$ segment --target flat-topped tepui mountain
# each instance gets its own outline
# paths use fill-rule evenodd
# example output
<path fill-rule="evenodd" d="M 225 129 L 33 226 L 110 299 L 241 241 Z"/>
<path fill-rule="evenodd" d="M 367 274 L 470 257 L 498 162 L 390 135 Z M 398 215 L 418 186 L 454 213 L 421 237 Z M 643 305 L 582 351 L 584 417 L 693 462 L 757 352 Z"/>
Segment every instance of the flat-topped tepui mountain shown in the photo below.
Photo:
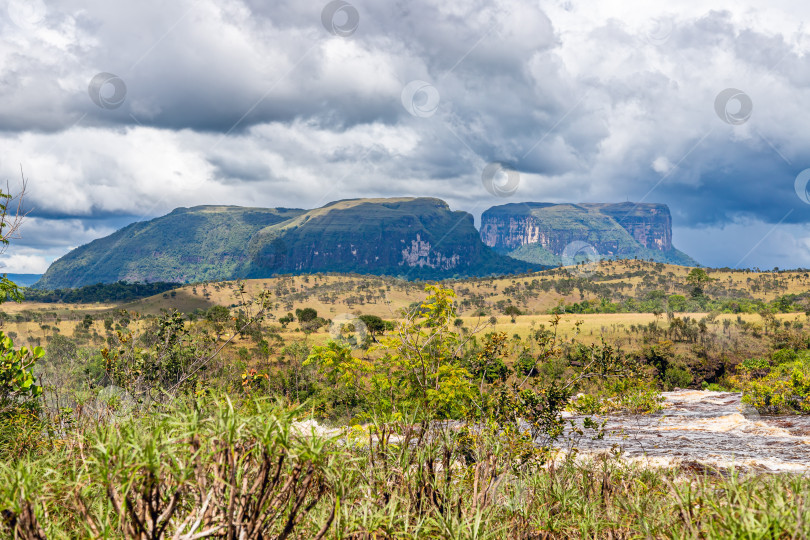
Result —
<path fill-rule="evenodd" d="M 623 205 L 552 205 L 541 203 L 522 203 L 493 207 L 483 214 L 481 232 L 475 229 L 472 214 L 451 210 L 446 202 L 433 198 L 343 199 L 313 210 L 278 208 L 247 208 L 231 206 L 206 206 L 179 208 L 162 217 L 132 224 L 111 235 L 80 246 L 53 263 L 35 287 L 47 290 L 121 281 L 195 282 L 267 277 L 280 274 L 336 272 L 398 276 L 413 279 L 434 279 L 516 273 L 538 270 L 560 263 L 559 255 L 567 243 L 577 239 L 589 242 L 605 257 L 642 258 L 694 265 L 689 257 L 672 248 L 669 211 L 664 205 L 641 205 L 622 216 Z"/>
<path fill-rule="evenodd" d="M 245 208 L 226 206 L 205 206 L 177 209 L 167 215 L 145 222 L 134 223 L 109 236 L 79 247 L 53 263 L 35 287 L 47 289 L 66 288 L 121 280 L 191 282 L 266 277 L 278 274 L 317 272 L 353 272 L 429 279 L 511 273 L 540 269 L 544 267 L 500 255 L 483 244 L 474 225 L 473 216 L 463 211 L 452 211 L 444 201 L 431 198 L 393 198 L 389 199 L 362 199 L 338 201 L 314 210 Z"/>
<path fill-rule="evenodd" d="M 563 204 L 526 202 L 492 207 L 483 213 L 481 221 L 481 236 L 484 243 L 500 253 L 525 261 L 554 266 L 561 264 L 561 257 L 568 246 L 576 242 L 583 242 L 591 245 L 601 258 L 622 259 L 640 259 L 684 265 L 696 265 L 696 261 L 672 246 L 671 216 L 667 205 L 651 203 L 620 203 L 616 204 L 598 203 Z"/>
<path fill-rule="evenodd" d="M 252 260 L 246 276 L 259 277 L 282 273 L 325 272 L 348 272 L 396 275 L 415 278 L 484 275 L 528 270 L 531 266 L 497 254 L 483 244 L 474 225 L 473 216 L 463 211 L 451 211 L 444 201 L 431 198 L 394 198 L 390 199 L 359 199 L 338 201 L 300 215 L 290 220 L 265 227 L 251 239 Z"/>

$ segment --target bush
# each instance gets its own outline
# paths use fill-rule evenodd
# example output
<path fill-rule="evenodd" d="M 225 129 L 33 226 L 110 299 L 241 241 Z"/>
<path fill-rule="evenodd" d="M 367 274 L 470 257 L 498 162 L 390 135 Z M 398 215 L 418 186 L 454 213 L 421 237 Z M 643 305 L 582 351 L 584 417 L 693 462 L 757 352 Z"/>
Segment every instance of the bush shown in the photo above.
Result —
<path fill-rule="evenodd" d="M 666 369 L 664 375 L 664 385 L 667 390 L 671 390 L 675 388 L 686 388 L 691 384 L 693 377 L 689 371 L 683 368 L 671 366 Z"/>
<path fill-rule="evenodd" d="M 771 368 L 761 368 L 762 360 L 756 363 L 758 369 L 749 369 L 745 362 L 738 367 L 738 374 L 731 378 L 731 382 L 744 392 L 743 401 L 755 407 L 758 411 L 769 414 L 792 413 L 810 413 L 810 361 L 805 359 L 780 364 Z"/>
<path fill-rule="evenodd" d="M 798 354 L 795 350 L 791 349 L 781 349 L 772 353 L 772 363 L 777 366 L 779 365 L 796 361 L 798 358 Z"/>

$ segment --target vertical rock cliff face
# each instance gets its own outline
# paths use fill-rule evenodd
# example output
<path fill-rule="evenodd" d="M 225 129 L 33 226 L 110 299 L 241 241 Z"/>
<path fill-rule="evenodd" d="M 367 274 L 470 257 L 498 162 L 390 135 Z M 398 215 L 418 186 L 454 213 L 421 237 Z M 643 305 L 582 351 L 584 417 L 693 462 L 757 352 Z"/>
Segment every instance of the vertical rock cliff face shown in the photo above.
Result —
<path fill-rule="evenodd" d="M 639 243 L 647 248 L 664 252 L 672 250 L 672 223 L 670 211 L 666 205 L 650 203 L 651 204 L 625 202 L 617 204 L 583 204 L 579 206 L 598 211 L 613 218 Z"/>
<path fill-rule="evenodd" d="M 329 271 L 335 270 L 365 272 L 377 269 L 406 272 L 412 268 L 439 271 L 467 270 L 470 265 L 479 262 L 486 248 L 480 241 L 471 215 L 463 212 L 452 212 L 443 200 L 423 198 L 419 199 L 362 200 L 340 201 L 306 213 L 296 220 L 263 230 L 252 240 L 258 245 L 252 268 L 280 272 Z M 262 237 L 273 238 L 268 242 Z"/>
<path fill-rule="evenodd" d="M 267 277 L 285 273 L 342 272 L 400 276 L 411 279 L 435 279 L 539 271 L 543 266 L 502 255 L 484 245 L 470 213 L 451 210 L 446 202 L 432 198 L 343 199 L 312 210 L 278 208 L 274 209 L 209 206 L 177 209 L 167 215 L 145 222 L 134 223 L 106 237 L 77 248 L 53 263 L 36 285 L 40 288 L 66 288 L 128 280 L 195 282 Z"/>
<path fill-rule="evenodd" d="M 499 252 L 532 262 L 558 264 L 561 256 L 569 244 L 579 241 L 589 243 L 602 257 L 619 258 L 641 258 L 688 264 L 695 262 L 672 246 L 671 216 L 667 205 L 650 203 L 630 203 L 608 204 L 591 203 L 575 204 L 518 203 L 498 206 L 488 209 L 482 216 L 480 233 L 483 243 Z"/>
<path fill-rule="evenodd" d="M 402 198 L 398 199 L 364 199 L 339 201 L 305 213 L 292 220 L 265 228 L 251 239 L 251 251 L 255 253 L 248 273 L 250 277 L 287 273 L 335 271 L 397 275 L 425 278 L 494 273 L 511 270 L 520 271 L 515 265 L 518 261 L 498 254 L 484 245 L 474 225 L 473 216 L 465 212 L 451 211 L 445 201 L 429 198 Z"/>

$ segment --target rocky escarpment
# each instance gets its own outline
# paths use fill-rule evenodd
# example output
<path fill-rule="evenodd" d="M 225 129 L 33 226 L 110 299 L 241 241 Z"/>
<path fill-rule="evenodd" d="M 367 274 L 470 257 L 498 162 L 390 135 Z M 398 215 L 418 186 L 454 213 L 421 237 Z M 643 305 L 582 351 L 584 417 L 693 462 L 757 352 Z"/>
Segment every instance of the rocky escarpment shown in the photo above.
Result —
<path fill-rule="evenodd" d="M 267 277 L 280 274 L 323 272 L 345 272 L 397 276 L 413 279 L 434 279 L 528 272 L 560 264 L 563 251 L 572 243 L 581 240 L 593 246 L 602 257 L 650 259 L 689 265 L 696 263 L 672 247 L 670 211 L 663 205 L 636 205 L 520 203 L 493 207 L 483 214 L 481 231 L 476 231 L 472 214 L 451 210 L 446 202 L 433 198 L 391 198 L 340 200 L 312 210 L 205 206 L 177 209 L 167 215 L 149 221 L 134 223 L 110 235 L 75 249 L 53 263 L 35 287 L 48 289 L 71 288 L 123 280 L 140 281 L 193 282 Z"/>
<path fill-rule="evenodd" d="M 602 258 L 640 258 L 680 264 L 695 264 L 693 260 L 672 246 L 671 215 L 666 205 L 647 203 L 630 203 L 608 204 L 591 203 L 577 204 L 517 203 L 493 207 L 482 214 L 480 234 L 483 242 L 498 251 L 519 259 L 542 264 L 560 264 L 567 247 L 577 242 L 590 245 Z"/>
<path fill-rule="evenodd" d="M 499 255 L 482 242 L 469 213 L 451 210 L 444 201 L 430 198 L 401 198 L 397 199 L 361 199 L 335 202 L 314 210 L 245 208 L 229 206 L 204 206 L 177 209 L 169 214 L 149 221 L 134 223 L 106 237 L 77 248 L 54 262 L 35 287 L 48 289 L 71 288 L 122 280 L 137 281 L 197 282 L 268 276 L 289 273 L 330 272 L 351 272 L 428 279 L 461 276 L 478 276 L 539 270 L 543 267 Z"/>
<path fill-rule="evenodd" d="M 399 199 L 364 199 L 340 201 L 306 213 L 290 221 L 267 227 L 258 233 L 252 241 L 253 256 L 249 277 L 271 274 L 326 271 L 388 274 L 412 277 L 436 277 L 456 275 L 480 275 L 515 270 L 514 262 L 493 252 L 483 244 L 474 226 L 473 217 L 466 212 L 452 211 L 443 200 L 428 198 L 403 198 Z"/>
<path fill-rule="evenodd" d="M 633 237 L 638 243 L 647 248 L 664 252 L 672 250 L 672 221 L 669 208 L 663 204 L 626 202 L 615 204 L 602 204 L 586 203 L 578 205 L 589 210 L 594 210 L 611 217 Z"/>

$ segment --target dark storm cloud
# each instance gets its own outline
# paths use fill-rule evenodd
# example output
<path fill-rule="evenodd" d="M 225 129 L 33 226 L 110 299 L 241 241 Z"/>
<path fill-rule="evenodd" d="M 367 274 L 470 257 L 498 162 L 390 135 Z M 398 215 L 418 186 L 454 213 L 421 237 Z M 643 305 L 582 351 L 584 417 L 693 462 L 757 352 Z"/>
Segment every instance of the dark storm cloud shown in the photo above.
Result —
<path fill-rule="evenodd" d="M 803 126 L 810 99 L 810 69 L 802 24 L 810 9 L 763 8 L 724 0 L 680 6 L 629 5 L 621 2 L 536 4 L 527 0 L 447 2 L 354 2 L 360 24 L 350 38 L 332 36 L 321 23 L 322 3 L 221 0 L 142 2 L 55 0 L 28 21 L 0 16 L 0 142 L 3 148 L 0 172 L 13 178 L 22 164 L 31 180 L 30 200 L 41 218 L 119 218 L 122 222 L 152 217 L 180 206 L 217 203 L 304 207 L 355 196 L 430 195 L 477 214 L 502 200 L 493 199 L 482 185 L 481 173 L 489 162 L 509 163 L 521 173 L 518 200 L 593 201 L 642 200 L 668 203 L 680 229 L 744 227 L 744 223 L 805 224 L 810 210 L 793 192 L 794 176 L 810 165 L 810 135 Z M 740 88 L 753 102 L 752 118 L 738 126 L 724 123 L 714 110 L 715 97 L 725 88 Z M 117 102 L 108 83 L 91 98 L 87 86 L 99 72 L 118 76 L 127 95 Z M 33 250 L 42 248 L 38 233 L 29 237 Z M 85 232 L 62 240 L 66 250 Z M 406 90 L 414 80 L 422 91 L 410 95 Z"/>
<path fill-rule="evenodd" d="M 215 175 L 218 180 L 227 183 L 233 183 L 233 181 L 250 182 L 255 182 L 266 181 L 272 178 L 272 172 L 269 166 L 263 163 L 254 163 L 231 159 L 226 156 L 214 156 L 207 161 L 215 168 Z"/>
<path fill-rule="evenodd" d="M 22 239 L 28 247 L 38 250 L 49 250 L 55 248 L 61 248 L 66 244 L 77 246 L 85 244 L 103 235 L 109 234 L 130 223 L 132 219 L 116 217 L 112 218 L 87 220 L 69 219 L 57 220 L 37 217 L 26 220 L 24 229 L 21 233 Z"/>
<path fill-rule="evenodd" d="M 530 56 L 553 46 L 553 34 L 548 17 L 535 9 L 531 31 L 516 35 L 510 23 L 515 14 L 480 3 L 459 14 L 447 14 L 428 4 L 389 8 L 384 5 L 364 5 L 362 29 L 348 41 L 332 37 L 321 27 L 318 10 L 298 5 L 248 6 L 236 2 L 164 3 L 153 0 L 124 6 L 114 2 L 73 2 L 66 0 L 49 5 L 49 30 L 60 37 L 18 34 L 19 50 L 15 51 L 0 88 L 0 97 L 12 105 L 0 111 L 0 129 L 14 131 L 67 129 L 81 118 L 84 125 L 119 124 L 228 132 L 260 123 L 308 118 L 336 130 L 360 123 L 393 123 L 407 114 L 398 104 L 401 87 L 413 78 L 441 79 L 454 73 L 466 79 L 461 83 L 441 85 L 448 103 L 500 117 L 505 104 L 533 103 L 535 91 L 524 70 Z M 102 109 L 88 99 L 87 86 L 97 72 L 115 73 L 126 85 L 126 101 L 117 109 Z M 15 32 L 12 22 L 6 21 L 5 30 Z"/>

